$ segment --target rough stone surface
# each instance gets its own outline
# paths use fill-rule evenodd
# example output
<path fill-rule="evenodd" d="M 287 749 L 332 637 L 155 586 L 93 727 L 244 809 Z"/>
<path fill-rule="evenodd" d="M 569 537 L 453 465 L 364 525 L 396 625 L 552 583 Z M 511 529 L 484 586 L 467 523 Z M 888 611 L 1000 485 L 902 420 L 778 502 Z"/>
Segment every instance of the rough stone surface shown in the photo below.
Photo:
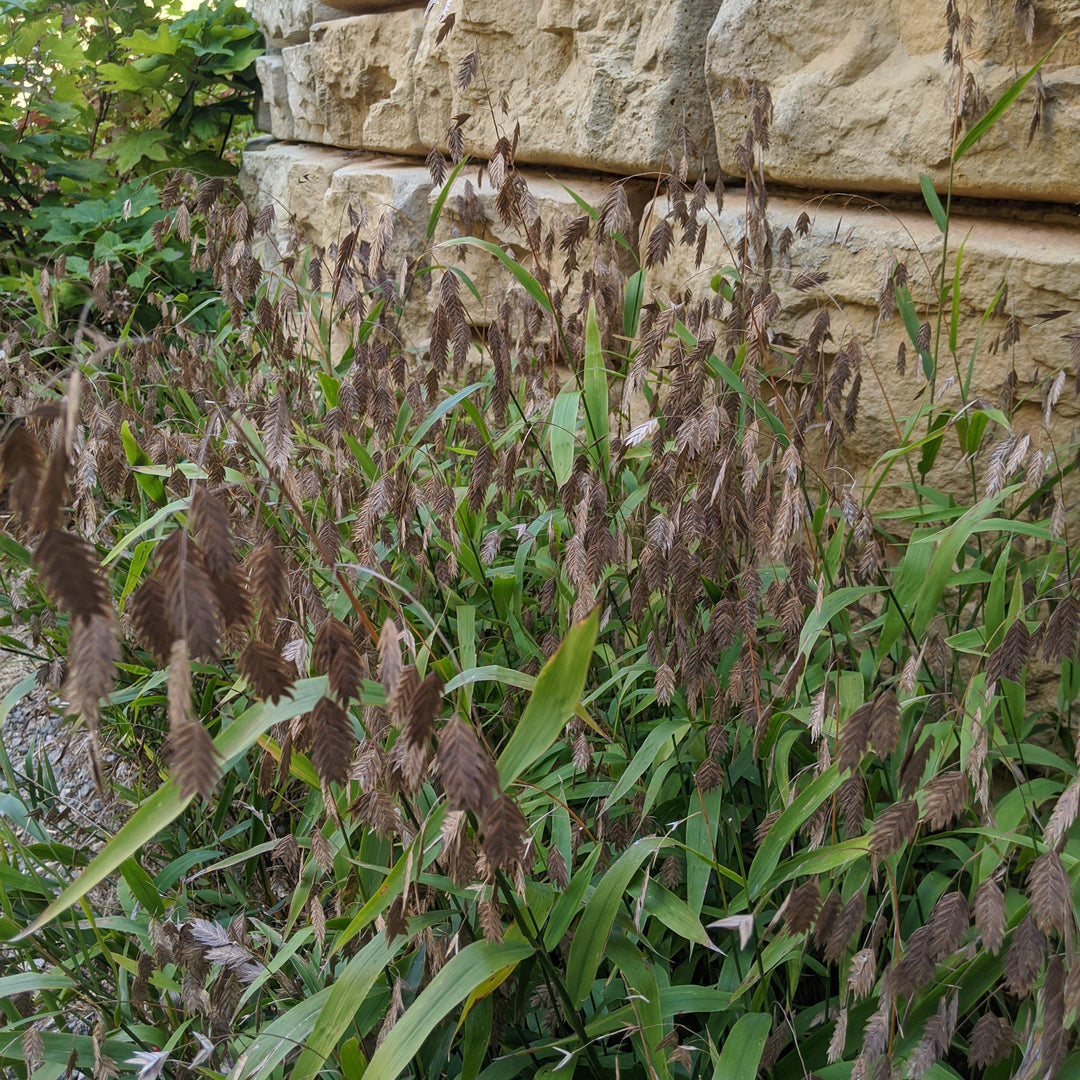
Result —
<path fill-rule="evenodd" d="M 940 264 L 942 236 L 926 213 L 888 211 L 861 199 L 807 202 L 775 197 L 769 202 L 769 219 L 775 237 L 795 226 L 804 210 L 812 219 L 809 233 L 792 241 L 789 267 L 777 257 L 772 280 L 782 304 L 774 328 L 796 343 L 805 340 L 820 306 L 829 306 L 834 347 L 855 334 L 864 347 L 869 363 L 864 369 L 857 426 L 844 445 L 844 461 L 861 472 L 874 463 L 883 449 L 897 444 L 896 419 L 913 414 L 926 390 L 919 359 L 909 341 L 905 376 L 897 372 L 898 345 L 908 339 L 899 315 L 879 321 L 878 296 L 891 258 L 906 265 L 920 319 L 926 319 L 936 287 L 930 278 Z M 985 322 L 972 372 L 971 391 L 998 407 L 1009 371 L 1014 367 L 1020 383 L 1017 395 L 1030 401 L 1016 425 L 1040 448 L 1049 449 L 1052 441 L 1042 422 L 1044 394 L 1050 376 L 1073 365 L 1067 333 L 1080 327 L 1075 311 L 1080 289 L 1080 229 L 956 216 L 952 222 L 953 238 L 966 239 L 963 255 L 958 360 L 962 377 L 966 376 L 982 317 L 1003 282 L 1008 286 L 1005 307 Z M 693 252 L 677 246 L 667 262 L 650 273 L 652 296 L 669 302 L 689 282 L 697 295 L 711 295 L 711 281 L 720 269 L 733 263 L 731 255 L 744 231 L 745 201 L 741 190 L 730 190 L 718 222 L 711 222 L 701 267 L 695 270 Z M 1052 413 L 1053 444 L 1068 446 L 1080 438 L 1080 414 L 1075 396 L 1066 392 Z M 943 341 L 937 385 L 941 403 L 961 404 L 954 364 Z M 1020 341 L 1010 349 L 993 348 L 1011 314 L 1020 319 Z M 799 291 L 791 286 L 797 275 L 819 271 L 829 275 L 819 290 Z M 654 216 L 667 212 L 667 200 L 659 200 L 645 212 Z M 943 454 L 943 468 L 956 469 L 959 453 Z M 1047 321 L 1046 312 L 1069 311 L 1069 315 Z"/>
<path fill-rule="evenodd" d="M 290 118 L 281 117 L 281 130 L 273 129 L 277 137 L 350 148 L 413 154 L 425 154 L 428 147 L 421 143 L 413 101 L 413 59 L 419 46 L 423 23 L 423 11 L 407 10 L 377 15 L 362 15 L 319 24 L 312 28 L 310 41 L 283 49 L 282 58 Z"/>
<path fill-rule="evenodd" d="M 248 204 L 257 208 L 272 203 L 275 208 L 275 243 L 283 243 L 291 231 L 297 232 L 302 240 L 326 247 L 338 240 L 350 228 L 348 210 L 367 211 L 367 224 L 361 229 L 359 239 L 369 239 L 384 209 L 388 208 L 423 232 L 432 184 L 427 170 L 415 160 L 395 159 L 311 146 L 268 141 L 249 145 L 243 156 L 242 184 Z"/>
<path fill-rule="evenodd" d="M 256 72 L 260 82 L 262 93 L 262 104 L 267 114 L 266 118 L 259 117 L 260 129 L 272 133 L 277 139 L 290 140 L 295 139 L 295 127 L 288 99 L 288 87 L 284 64 L 280 51 L 258 57 L 256 61 Z"/>
<path fill-rule="evenodd" d="M 906 376 L 896 374 L 897 348 L 907 338 L 899 316 L 879 320 L 877 304 L 884 275 L 892 260 L 906 264 L 913 297 L 926 317 L 943 238 L 926 212 L 886 210 L 863 199 L 812 201 L 774 197 L 768 207 L 774 238 L 795 225 L 804 211 L 811 217 L 809 234 L 793 240 L 787 265 L 777 256 L 773 279 L 783 305 L 776 327 L 796 342 L 804 339 L 821 304 L 830 306 L 834 340 L 856 333 L 873 367 L 864 375 L 859 424 L 851 444 L 864 460 L 894 435 L 886 398 L 897 416 L 910 412 L 923 388 L 918 359 L 909 344 Z M 1041 386 L 1051 374 L 1071 364 L 1071 342 L 1064 336 L 1080 327 L 1074 315 L 1045 319 L 1047 312 L 1073 311 L 1080 292 L 1080 228 L 959 216 L 953 220 L 953 237 L 966 238 L 963 259 L 959 361 L 965 374 L 983 314 L 1004 282 L 1008 286 L 1005 306 L 986 321 L 973 371 L 972 391 L 996 404 L 1012 367 L 1041 416 Z M 359 239 L 369 238 L 385 208 L 394 208 L 397 220 L 391 262 L 424 254 L 426 223 L 439 191 L 419 161 L 268 141 L 245 152 L 243 175 L 250 203 L 259 206 L 271 201 L 276 207 L 276 244 L 286 244 L 291 220 L 303 238 L 328 248 L 349 228 L 349 208 L 367 213 Z M 670 303 L 688 284 L 697 294 L 709 294 L 713 277 L 731 261 L 744 228 L 745 204 L 742 191 L 728 190 L 720 219 L 710 222 L 701 268 L 694 268 L 694 251 L 677 245 L 666 262 L 649 273 L 649 287 L 656 298 Z M 462 174 L 444 206 L 434 244 L 456 235 L 473 234 L 495 241 L 528 264 L 528 254 L 517 231 L 500 223 L 491 189 Z M 474 251 L 434 249 L 438 261 L 459 261 L 490 303 L 506 276 L 491 257 Z M 525 172 L 543 221 L 575 216 L 581 210 L 557 178 Z M 631 185 L 627 192 L 636 230 L 647 233 L 648 225 L 667 210 L 666 199 L 647 202 L 648 185 Z M 1055 438 L 1067 440 L 1079 435 L 1075 400 L 1065 394 L 1056 410 Z M 566 184 L 593 206 L 602 203 L 607 182 L 566 176 Z M 1020 341 L 1009 350 L 992 348 L 1010 314 L 1020 319 Z M 791 285 L 800 272 L 827 273 L 822 289 L 802 292 Z M 472 316 L 482 324 L 488 315 L 476 307 Z M 952 370 L 943 370 L 937 386 L 943 387 Z"/>
<path fill-rule="evenodd" d="M 476 188 L 477 174 L 460 174 L 444 203 L 430 251 L 425 238 L 428 220 L 442 189 L 433 183 L 427 169 L 415 159 L 360 154 L 270 141 L 248 147 L 244 154 L 242 175 L 247 203 L 255 210 L 270 202 L 275 208 L 275 228 L 270 241 L 279 252 L 287 248 L 293 229 L 305 240 L 327 248 L 351 229 L 349 211 L 366 212 L 357 240 L 370 240 L 386 208 L 393 209 L 396 224 L 387 262 L 392 266 L 427 255 L 434 261 L 461 267 L 474 283 L 483 301 L 478 303 L 470 290 L 462 289 L 462 298 L 475 325 L 487 325 L 507 284 L 507 275 L 493 255 L 469 247 L 439 248 L 439 244 L 455 236 L 472 235 L 495 242 L 528 266 L 531 257 L 518 229 L 504 225 L 496 211 L 496 194 L 486 183 Z M 565 184 L 538 171 L 522 170 L 543 222 L 567 221 L 583 212 L 567 188 L 594 207 L 602 204 L 609 182 L 581 176 L 565 177 Z M 651 184 L 628 184 L 628 203 L 636 221 L 651 192 Z M 434 299 L 408 327 L 416 344 L 427 338 L 427 317 L 434 303 Z"/>
<path fill-rule="evenodd" d="M 951 121 L 957 98 L 956 68 L 943 62 L 943 47 L 947 39 L 942 3 L 928 0 L 724 0 L 708 37 L 707 77 L 722 167 L 739 175 L 731 148 L 745 136 L 748 110 L 742 89 L 749 79 L 767 85 L 775 103 L 771 144 L 765 156 L 766 173 L 775 179 L 803 187 L 833 190 L 917 191 L 921 171 L 931 175 L 940 191 L 947 186 L 951 143 Z M 954 185 L 955 194 L 1070 202 L 1080 199 L 1080 175 L 1075 166 L 1080 129 L 1080 46 L 1072 36 L 1057 47 L 1041 73 L 1047 98 L 1040 126 L 1027 146 L 1036 91 L 1032 82 L 1009 111 L 958 164 Z M 1029 69 L 1080 16 L 1078 0 L 1038 4 L 1032 42 L 1014 22 L 1013 4 L 978 5 L 966 72 L 992 103 L 1020 73 Z"/>
<path fill-rule="evenodd" d="M 958 71 L 942 59 L 947 33 L 941 0 L 676 0 L 665 5 L 631 0 L 471 0 L 467 6 L 398 9 L 315 24 L 302 0 L 255 0 L 256 15 L 275 33 L 293 35 L 279 57 L 266 56 L 258 67 L 276 136 L 339 149 L 273 144 L 244 155 L 251 197 L 279 204 L 277 243 L 288 242 L 290 212 L 301 235 L 328 248 L 346 229 L 348 207 L 365 207 L 372 230 L 386 205 L 395 207 L 394 260 L 428 257 L 462 266 L 485 300 L 465 297 L 475 323 L 484 324 L 506 278 L 491 256 L 465 247 L 424 252 L 426 219 L 438 194 L 420 160 L 432 145 L 448 150 L 447 131 L 459 115 L 464 152 L 486 160 L 500 135 L 516 139 L 516 155 L 545 216 L 579 213 L 548 167 L 596 206 L 605 187 L 567 168 L 636 177 L 685 156 L 686 173 L 740 172 L 732 146 L 746 136 L 748 81 L 768 85 L 774 102 L 771 140 L 763 155 L 766 175 L 796 190 L 866 192 L 874 197 L 809 203 L 812 231 L 791 246 L 792 266 L 774 274 L 784 307 L 775 327 L 793 343 L 804 338 L 820 302 L 832 302 L 832 336 L 857 334 L 867 353 L 857 427 L 845 446 L 845 461 L 862 473 L 896 434 L 893 417 L 909 414 L 926 394 L 918 360 L 910 346 L 907 375 L 896 374 L 897 347 L 907 338 L 899 318 L 878 319 L 877 299 L 890 258 L 906 263 L 922 318 L 929 311 L 941 235 L 919 202 L 896 194 L 917 193 L 923 171 L 943 190 L 947 184 Z M 1080 202 L 1080 39 L 1058 36 L 1080 20 L 1080 0 L 1038 0 L 1032 31 L 1015 23 L 1014 4 L 976 5 L 963 68 L 967 100 L 989 103 L 1054 45 L 1042 74 L 956 166 L 954 193 L 963 198 L 952 221 L 953 248 L 966 235 L 959 358 L 943 362 L 937 392 L 956 396 L 947 367 L 965 376 L 983 312 L 1004 280 L 1009 301 L 985 323 L 971 378 L 973 392 L 995 405 L 1012 370 L 1028 403 L 1020 416 L 1038 446 L 1049 446 L 1041 405 L 1050 376 L 1072 363 L 1066 334 L 1080 330 L 1075 312 L 1080 290 L 1080 232 L 1069 204 Z M 733 191 L 708 239 L 702 271 L 682 248 L 649 277 L 654 291 L 672 296 L 688 282 L 704 291 L 743 229 L 739 194 Z M 480 234 L 529 259 L 516 231 L 503 229 L 486 187 L 466 198 L 467 171 L 446 203 L 434 242 L 459 234 Z M 1053 441 L 1064 446 L 1080 433 L 1074 398 L 1065 393 L 1054 410 Z M 793 226 L 804 206 L 794 195 L 769 204 L 774 236 Z M 646 234 L 652 184 L 646 180 L 627 184 L 636 228 Z M 801 269 L 827 272 L 826 292 L 798 292 L 790 282 Z M 997 347 L 1008 316 L 1019 319 L 1020 340 L 1008 349 Z M 418 304 L 411 343 L 423 345 L 427 309 Z M 470 79 L 461 79 L 462 61 L 475 47 L 479 55 Z M 443 12 L 455 13 L 454 29 L 437 44 Z M 703 138 L 687 153 L 685 133 Z M 1040 123 L 1031 125 L 1035 101 L 1041 101 Z M 956 452 L 938 467 L 958 469 Z"/>
<path fill-rule="evenodd" d="M 700 145 L 698 154 L 688 155 L 688 169 L 716 168 L 703 73 L 706 35 L 718 7 L 716 0 L 675 0 L 662 4 L 640 0 L 478 0 L 458 14 L 454 32 L 437 46 L 438 20 L 429 18 L 416 62 L 416 106 L 422 142 L 444 145 L 452 116 L 467 112 L 475 116 L 464 132 L 467 151 L 485 157 L 494 145 L 489 99 L 508 135 L 520 120 L 518 159 L 523 163 L 582 167 L 630 175 L 660 168 L 671 149 L 677 163 L 684 154 L 680 132 L 684 125 Z M 454 77 L 459 60 L 475 46 L 480 50 L 482 68 L 467 90 L 458 89 Z M 504 118 L 498 108 L 503 92 L 509 108 Z"/>
<path fill-rule="evenodd" d="M 452 116 L 467 113 L 473 118 L 463 127 L 466 152 L 486 158 L 501 133 L 511 135 L 515 121 L 521 124 L 516 158 L 523 164 L 562 165 L 627 174 L 657 170 L 669 153 L 691 173 L 717 168 L 704 74 L 705 39 L 717 8 L 717 0 L 680 0 L 660 6 L 639 0 L 523 0 L 515 4 L 477 0 L 458 13 L 453 31 L 439 44 L 438 9 L 427 14 L 415 9 L 359 16 L 311 28 L 310 41 L 291 36 L 284 58 L 296 138 L 350 148 L 425 154 L 432 145 L 445 146 Z M 456 75 L 460 61 L 475 48 L 480 50 L 481 64 L 469 87 L 459 87 Z"/>
<path fill-rule="evenodd" d="M 249 0 L 247 8 L 259 26 L 269 47 L 277 48 L 306 41 L 313 23 L 344 17 L 343 13 L 315 0 Z"/>
<path fill-rule="evenodd" d="M 955 195 L 1061 202 L 1080 202 L 1080 173 L 1075 168 L 1075 147 L 1080 141 L 1080 41 L 1057 37 L 1080 20 L 1080 0 L 1038 3 L 1030 40 L 1007 3 L 979 8 L 962 70 L 943 61 L 942 49 L 948 36 L 939 0 L 681 0 L 661 5 L 640 0 L 471 0 L 441 43 L 441 5 L 426 11 L 414 0 L 334 0 L 346 10 L 367 12 L 351 17 L 312 0 L 253 0 L 252 9 L 272 47 L 283 47 L 282 64 L 259 65 L 276 137 L 379 152 L 423 155 L 434 145 L 446 148 L 453 117 L 468 115 L 461 129 L 465 152 L 486 159 L 500 135 L 512 136 L 518 123 L 517 158 L 520 164 L 590 169 L 631 176 L 673 163 L 690 174 L 741 173 L 732 147 L 746 135 L 748 80 L 768 86 L 774 101 L 772 138 L 765 156 L 766 172 L 777 181 L 817 190 L 916 191 L 923 171 L 944 191 L 948 179 L 952 124 L 961 85 L 964 100 L 985 106 L 1054 45 L 1041 74 L 955 168 Z M 459 79 L 462 61 L 475 49 L 480 57 L 470 81 Z M 1032 129 L 1033 108 L 1041 94 L 1040 123 Z"/>
<path fill-rule="evenodd" d="M 256 100 L 254 108 L 253 125 L 255 131 L 267 133 L 272 130 L 272 117 L 270 107 L 265 98 L 260 95 Z"/>
<path fill-rule="evenodd" d="M 334 171 L 348 163 L 351 158 L 347 152 L 330 150 L 326 148 L 278 143 L 271 139 L 261 139 L 250 143 L 243 154 L 240 182 L 247 204 L 252 207 L 274 206 L 274 227 L 266 240 L 271 244 L 283 250 L 294 231 L 312 242 L 320 242 L 324 225 L 324 197 Z"/>
<path fill-rule="evenodd" d="M 108 795 L 103 800 L 95 791 L 88 767 L 87 735 L 83 725 L 63 716 L 63 705 L 47 690 L 36 686 L 14 704 L 0 725 L 0 738 L 15 782 L 10 791 L 19 798 L 30 792 L 46 818 L 38 824 L 53 831 L 57 839 L 67 843 L 82 843 L 91 851 L 98 851 L 118 825 L 122 807 Z M 7 695 L 17 683 L 34 674 L 38 664 L 20 655 L 0 651 L 0 695 Z M 106 744 L 103 748 L 103 762 L 117 781 L 130 785 L 139 769 L 139 763 L 118 758 Z M 6 778 L 0 776 L 0 791 L 10 790 Z"/>

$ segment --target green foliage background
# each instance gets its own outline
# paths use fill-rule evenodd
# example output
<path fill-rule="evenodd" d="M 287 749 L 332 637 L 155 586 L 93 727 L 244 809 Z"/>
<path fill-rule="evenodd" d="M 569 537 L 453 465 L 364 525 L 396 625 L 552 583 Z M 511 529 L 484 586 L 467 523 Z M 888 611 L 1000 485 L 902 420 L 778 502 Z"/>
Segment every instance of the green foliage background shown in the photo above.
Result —
<path fill-rule="evenodd" d="M 129 300 L 114 317 L 142 322 L 153 318 L 147 302 L 154 294 L 169 296 L 204 284 L 190 270 L 182 241 L 158 242 L 152 229 L 162 216 L 156 193 L 167 170 L 183 167 L 203 176 L 235 173 L 239 150 L 251 132 L 252 104 L 257 86 L 253 61 L 262 51 L 261 36 L 243 8 L 232 2 L 203 4 L 185 12 L 178 0 L 162 5 L 134 2 L 101 3 L 33 0 L 0 4 L 0 275 L 0 287 L 15 291 L 36 279 L 42 265 L 65 259 L 61 312 L 78 311 L 88 296 L 93 267 L 109 264 L 113 278 L 130 291 Z"/>

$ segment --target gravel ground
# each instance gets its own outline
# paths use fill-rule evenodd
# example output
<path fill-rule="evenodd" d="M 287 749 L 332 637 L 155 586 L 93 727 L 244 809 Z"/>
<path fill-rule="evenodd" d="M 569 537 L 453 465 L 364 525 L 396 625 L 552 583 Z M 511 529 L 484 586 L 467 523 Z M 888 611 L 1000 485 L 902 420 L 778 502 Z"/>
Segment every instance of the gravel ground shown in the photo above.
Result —
<path fill-rule="evenodd" d="M 45 805 L 52 804 L 49 812 L 37 820 L 57 839 L 97 851 L 117 827 L 117 808 L 104 806 L 93 787 L 86 756 L 84 730 L 62 714 L 62 703 L 48 690 L 35 688 L 14 705 L 0 727 L 0 736 L 16 779 L 19 799 L 27 802 L 36 789 Z M 35 664 L 18 655 L 0 652 L 0 698 L 37 669 Z M 90 1036 L 94 1016 L 67 1012 L 61 1024 L 56 1016 L 35 1025 L 46 1032 L 64 1030 L 76 1035 Z M 99 912 L 118 911 L 114 886 L 105 882 L 90 893 Z M 56 781 L 56 802 L 34 784 L 47 760 Z M 9 1068 L 0 1070 L 0 1080 L 12 1080 L 18 1074 Z M 12 956 L 0 956 L 0 966 L 15 968 Z M 74 1069 L 73 1080 L 90 1080 L 89 1074 Z M 0 792 L 8 788 L 7 777 L 0 772 Z M 58 868 L 62 878 L 71 877 L 69 869 Z M 25 962 L 17 961 L 19 968 L 26 970 Z"/>
<path fill-rule="evenodd" d="M 102 800 L 95 791 L 89 768 L 85 729 L 74 719 L 63 715 L 62 704 L 49 690 L 36 688 L 14 705 L 0 727 L 0 737 L 20 784 L 29 792 L 34 781 L 43 780 L 48 785 L 46 761 L 55 779 L 56 817 L 65 817 L 81 832 L 85 831 L 87 841 L 97 847 L 103 839 L 102 828 L 111 829 L 120 808 L 108 799 Z M 0 698 L 35 669 L 34 663 L 14 654 L 4 653 L 0 655 Z M 6 788 L 6 779 L 0 774 L 0 791 Z M 113 756 L 106 750 L 106 769 Z"/>

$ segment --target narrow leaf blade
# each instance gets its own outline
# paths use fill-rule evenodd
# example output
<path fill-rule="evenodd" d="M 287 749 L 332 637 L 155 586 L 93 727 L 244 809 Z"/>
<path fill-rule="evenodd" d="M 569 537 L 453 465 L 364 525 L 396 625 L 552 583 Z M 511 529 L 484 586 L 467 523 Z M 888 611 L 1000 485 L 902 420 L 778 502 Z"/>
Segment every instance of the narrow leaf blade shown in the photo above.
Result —
<path fill-rule="evenodd" d="M 603 877 L 586 906 L 574 935 L 567 963 L 567 988 L 575 1005 L 580 1005 L 590 991 L 605 950 L 606 943 L 621 899 L 631 879 L 645 861 L 668 840 L 663 837 L 650 837 L 636 842 L 624 852 Z"/>
<path fill-rule="evenodd" d="M 498 761 L 498 772 L 501 785 L 506 787 L 550 748 L 579 704 L 598 631 L 599 609 L 594 609 L 589 616 L 572 627 L 554 655 L 547 662 L 537 677 L 535 687 L 523 714 Z"/>
<path fill-rule="evenodd" d="M 316 1020 L 310 1036 L 304 1043 L 304 1048 L 292 1071 L 292 1080 L 305 1080 L 316 1075 L 323 1067 L 327 1058 L 345 1034 L 376 980 L 397 951 L 392 943 L 387 943 L 385 931 L 380 933 L 354 956 L 336 980 Z M 403 945 L 406 939 L 400 937 L 399 943 Z"/>
<path fill-rule="evenodd" d="M 134 854 L 181 814 L 194 796 L 182 797 L 173 780 L 169 779 L 146 800 L 75 881 L 70 885 L 30 924 L 14 940 L 19 940 L 30 936 L 57 916 L 77 903 L 92 889 L 118 870 L 125 860 Z M 215 746 L 226 771 L 272 726 L 311 711 L 317 701 L 326 691 L 326 676 L 302 680 L 293 689 L 293 697 L 274 705 L 259 703 L 248 709 L 215 738 Z"/>
<path fill-rule="evenodd" d="M 586 321 L 584 378 L 583 382 L 586 419 L 588 427 L 590 451 L 600 468 L 606 473 L 608 458 L 609 428 L 607 371 L 603 357 L 600 332 L 596 317 L 595 301 L 590 300 Z"/>
<path fill-rule="evenodd" d="M 551 302 L 537 279 L 520 264 L 497 245 L 491 242 L 472 237 L 457 237 L 443 242 L 440 246 L 471 246 L 479 248 L 496 257 L 540 306 L 547 312 L 552 313 Z"/>
<path fill-rule="evenodd" d="M 1027 84 L 1041 68 L 1064 37 L 1064 32 L 1054 44 L 1032 68 L 1008 87 L 1001 96 L 971 128 L 957 146 L 953 154 L 953 163 L 958 162 L 1000 118 L 1011 104 L 1019 95 Z"/>
<path fill-rule="evenodd" d="M 578 409 L 581 395 L 577 390 L 567 389 L 560 393 L 553 404 L 548 438 L 551 461 L 555 476 L 556 483 L 560 488 L 566 483 L 572 473 L 575 448 L 575 441 Z"/>
<path fill-rule="evenodd" d="M 533 951 L 526 942 L 505 942 L 500 945 L 479 941 L 469 945 L 447 963 L 397 1022 L 372 1057 L 364 1074 L 364 1080 L 394 1080 L 410 1063 L 434 1028 L 479 985 L 495 973 L 526 958 Z"/>
<path fill-rule="evenodd" d="M 939 197 L 933 185 L 932 178 L 927 174 L 921 174 L 919 180 L 922 193 L 926 204 L 940 231 L 944 234 L 948 227 L 948 219 Z"/>
<path fill-rule="evenodd" d="M 726 1039 L 713 1075 L 714 1080 L 741 1080 L 755 1075 L 772 1023 L 770 1015 L 761 1013 L 752 1013 L 743 1016 L 737 1021 Z"/>

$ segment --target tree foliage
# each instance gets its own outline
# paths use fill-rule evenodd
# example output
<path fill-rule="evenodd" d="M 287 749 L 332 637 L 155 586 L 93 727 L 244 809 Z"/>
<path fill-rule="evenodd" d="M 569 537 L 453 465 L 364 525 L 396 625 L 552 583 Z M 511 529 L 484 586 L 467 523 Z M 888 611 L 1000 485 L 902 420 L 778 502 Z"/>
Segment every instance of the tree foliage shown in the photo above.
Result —
<path fill-rule="evenodd" d="M 204 176 L 234 173 L 237 149 L 249 132 L 255 87 L 254 60 L 261 50 L 260 35 L 244 10 L 232 1 L 204 4 L 185 12 L 178 0 L 161 7 L 135 0 L 107 4 L 29 0 L 0 4 L 0 270 L 9 289 L 38 280 L 40 264 L 63 257 L 67 283 L 61 297 L 76 310 L 86 301 L 95 268 L 108 265 L 121 274 L 130 293 L 129 302 L 110 314 L 122 324 L 136 312 L 148 316 L 141 303 L 153 294 L 193 288 L 197 282 L 182 259 L 183 241 L 161 244 L 153 229 L 162 216 L 156 186 L 167 169 L 183 167 Z"/>

